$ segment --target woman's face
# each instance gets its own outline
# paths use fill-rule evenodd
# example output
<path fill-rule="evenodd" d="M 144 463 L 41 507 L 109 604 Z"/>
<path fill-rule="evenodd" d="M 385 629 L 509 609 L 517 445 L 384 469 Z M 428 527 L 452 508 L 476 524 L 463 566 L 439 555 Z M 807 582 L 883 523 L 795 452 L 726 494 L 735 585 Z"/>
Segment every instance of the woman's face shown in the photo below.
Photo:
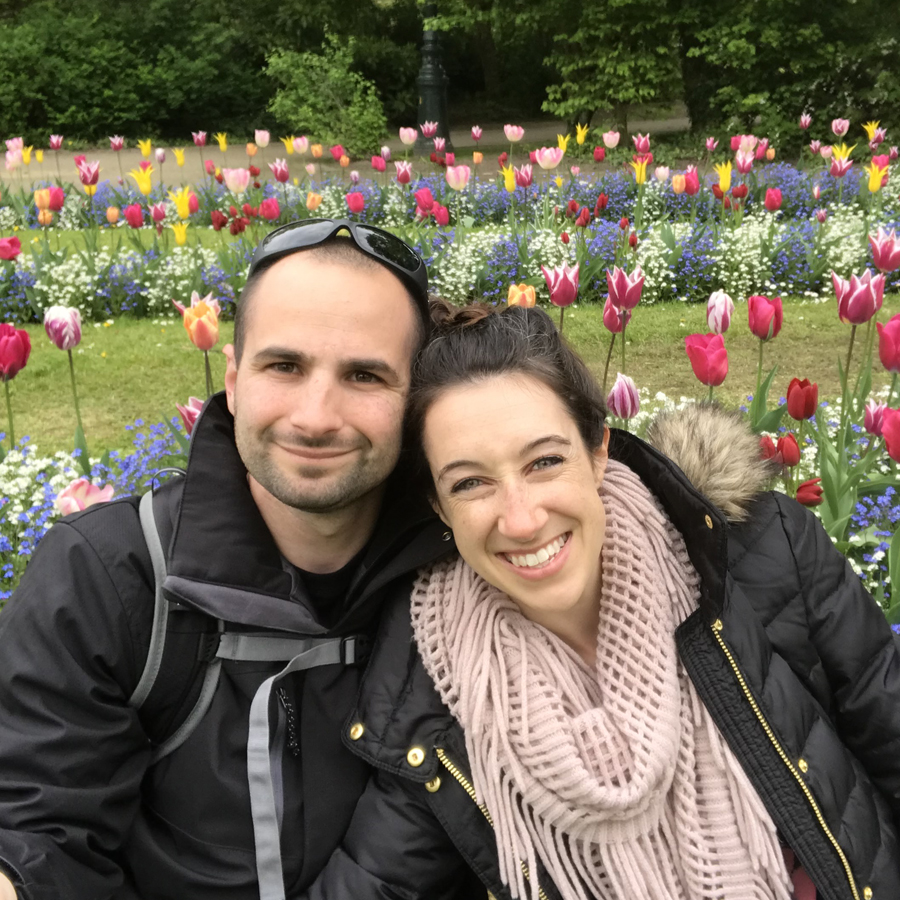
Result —
<path fill-rule="evenodd" d="M 515 600 L 526 616 L 551 628 L 556 619 L 595 608 L 599 601 L 600 558 L 606 518 L 598 492 L 607 460 L 607 441 L 594 453 L 589 452 L 570 413 L 552 390 L 529 375 L 493 377 L 475 384 L 453 387 L 440 394 L 427 413 L 424 425 L 424 445 L 436 490 L 436 511 L 452 530 L 461 556 L 480 576 Z"/>

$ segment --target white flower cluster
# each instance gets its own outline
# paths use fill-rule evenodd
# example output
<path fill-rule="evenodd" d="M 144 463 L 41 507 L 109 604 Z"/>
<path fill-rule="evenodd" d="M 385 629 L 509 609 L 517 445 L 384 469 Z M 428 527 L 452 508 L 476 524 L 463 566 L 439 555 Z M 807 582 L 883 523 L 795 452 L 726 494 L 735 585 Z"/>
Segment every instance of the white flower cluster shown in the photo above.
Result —
<path fill-rule="evenodd" d="M 461 302 L 478 296 L 479 291 L 478 287 L 480 275 L 485 274 L 485 259 L 498 241 L 505 236 L 498 228 L 487 228 L 472 232 L 467 232 L 462 243 L 447 244 L 436 259 L 433 269 L 434 277 L 434 290 L 442 296 L 456 302 Z"/>
<path fill-rule="evenodd" d="M 146 304 L 148 312 L 169 316 L 173 298 L 189 298 L 192 291 L 198 289 L 201 269 L 217 263 L 218 259 L 215 250 L 198 247 L 176 247 L 168 254 L 160 257 L 157 261 L 157 265 L 145 267 L 142 280 L 146 288 L 147 298 Z"/>

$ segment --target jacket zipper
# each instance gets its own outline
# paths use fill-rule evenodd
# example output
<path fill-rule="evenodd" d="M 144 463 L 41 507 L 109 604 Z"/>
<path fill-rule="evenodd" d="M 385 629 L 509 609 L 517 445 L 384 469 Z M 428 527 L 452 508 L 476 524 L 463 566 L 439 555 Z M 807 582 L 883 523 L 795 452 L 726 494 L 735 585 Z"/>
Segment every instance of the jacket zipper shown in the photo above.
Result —
<path fill-rule="evenodd" d="M 760 709 L 730 651 L 721 636 L 720 632 L 723 626 L 720 619 L 711 626 L 716 640 L 724 653 L 735 675 L 744 694 L 767 736 L 788 769 L 800 786 L 810 805 L 822 829 L 841 860 L 854 900 L 860 899 L 850 865 L 841 847 L 829 829 L 819 808 L 810 790 L 782 747 Z"/>
<path fill-rule="evenodd" d="M 447 756 L 443 748 L 434 748 L 439 760 L 461 786 L 482 813 L 493 829 L 493 822 L 489 811 L 486 806 L 478 803 L 474 788 L 461 771 Z M 519 861 L 525 878 L 530 881 L 530 872 L 524 861 Z M 548 900 L 547 896 L 543 889 L 538 885 L 539 900 Z"/>

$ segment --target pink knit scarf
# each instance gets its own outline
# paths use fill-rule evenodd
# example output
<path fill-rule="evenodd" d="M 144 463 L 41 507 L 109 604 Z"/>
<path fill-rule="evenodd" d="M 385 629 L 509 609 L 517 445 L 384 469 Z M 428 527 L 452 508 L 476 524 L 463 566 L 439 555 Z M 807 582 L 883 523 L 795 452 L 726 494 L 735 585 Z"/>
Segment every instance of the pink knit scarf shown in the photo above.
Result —
<path fill-rule="evenodd" d="M 418 648 L 442 698 L 464 729 L 474 788 L 495 826 L 501 876 L 514 897 L 539 897 L 536 873 L 538 858 L 565 900 L 790 900 L 790 885 L 773 822 L 697 695 L 677 656 L 673 631 L 696 608 L 699 582 L 682 538 L 638 477 L 625 466 L 610 460 L 601 490 L 606 515 L 597 664 L 593 670 L 556 635 L 525 618 L 508 597 L 482 580 L 460 559 L 441 564 L 419 578 L 413 593 L 412 616 Z"/>

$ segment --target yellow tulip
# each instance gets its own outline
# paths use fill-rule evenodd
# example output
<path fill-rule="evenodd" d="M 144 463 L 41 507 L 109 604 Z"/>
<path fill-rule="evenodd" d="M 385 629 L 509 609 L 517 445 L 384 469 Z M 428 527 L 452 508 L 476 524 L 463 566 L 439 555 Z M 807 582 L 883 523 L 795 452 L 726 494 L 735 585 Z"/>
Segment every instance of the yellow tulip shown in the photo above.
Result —
<path fill-rule="evenodd" d="M 632 161 L 629 165 L 634 169 L 636 184 L 641 185 L 645 183 L 647 178 L 647 159 L 643 159 L 639 162 Z"/>
<path fill-rule="evenodd" d="M 220 151 L 224 153 L 227 149 L 227 134 L 223 132 L 215 133 L 215 138 L 218 143 Z"/>
<path fill-rule="evenodd" d="M 561 188 L 563 185 L 563 180 L 561 176 L 557 176 L 554 180 L 558 188 Z"/>
<path fill-rule="evenodd" d="M 288 137 L 281 137 L 280 140 L 284 145 L 286 154 L 290 155 L 294 153 L 294 148 L 293 143 L 294 137 L 293 135 Z"/>
<path fill-rule="evenodd" d="M 35 152 L 35 156 L 38 163 L 43 163 L 44 152 L 43 149 L 37 149 Z"/>
<path fill-rule="evenodd" d="M 46 227 L 52 223 L 53 219 L 53 212 L 48 209 L 39 210 L 38 218 L 38 222 L 41 226 Z"/>
<path fill-rule="evenodd" d="M 189 223 L 187 222 L 177 222 L 179 223 L 174 223 L 170 226 L 174 232 L 176 244 L 179 246 L 185 246 L 187 239 L 187 230 Z"/>
<path fill-rule="evenodd" d="M 49 209 L 50 197 L 50 193 L 49 189 L 39 189 L 34 192 L 34 202 L 37 209 L 41 211 Z"/>
<path fill-rule="evenodd" d="M 138 140 L 138 144 L 141 152 L 144 158 L 149 158 L 151 154 L 152 150 L 152 142 L 149 138 L 145 140 Z"/>
<path fill-rule="evenodd" d="M 558 141 L 558 147 L 565 152 L 567 152 L 568 145 L 571 135 L 567 134 L 564 136 L 559 134 L 557 135 Z"/>
<path fill-rule="evenodd" d="M 96 192 L 97 188 L 97 184 L 86 184 L 88 185 L 83 185 L 86 195 L 92 198 Z"/>
<path fill-rule="evenodd" d="M 480 165 L 483 161 L 483 153 L 478 151 L 473 151 L 473 165 Z"/>
<path fill-rule="evenodd" d="M 323 148 L 322 144 L 312 144 L 310 148 L 311 154 L 314 158 L 318 158 L 322 157 L 323 153 Z"/>
<path fill-rule="evenodd" d="M 168 196 L 176 206 L 176 210 L 179 217 L 184 220 L 190 219 L 190 200 L 191 192 L 190 188 L 182 187 L 176 192 L 170 191 Z"/>
<path fill-rule="evenodd" d="M 833 153 L 833 158 L 841 160 L 845 160 L 849 158 L 856 145 L 854 145 L 848 148 L 844 142 L 840 145 L 835 145 L 832 147 Z"/>
<path fill-rule="evenodd" d="M 309 211 L 315 211 L 321 203 L 323 198 L 322 195 L 314 192 L 309 192 L 306 201 L 306 206 Z"/>
<path fill-rule="evenodd" d="M 135 182 L 139 191 L 145 196 L 149 195 L 152 189 L 152 181 L 151 177 L 154 170 L 152 166 L 145 169 L 132 169 L 129 174 Z"/>
<path fill-rule="evenodd" d="M 248 156 L 252 158 L 257 154 L 258 148 L 256 144 L 252 142 L 248 142 L 246 145 L 246 152 Z"/>
<path fill-rule="evenodd" d="M 513 166 L 507 166 L 502 168 L 502 172 L 504 179 L 504 185 L 507 192 L 511 193 L 515 191 L 516 187 L 515 174 Z"/>
<path fill-rule="evenodd" d="M 511 284 L 509 287 L 507 302 L 509 306 L 520 306 L 528 308 L 534 307 L 536 303 L 535 287 L 522 283 L 520 284 Z"/>
<path fill-rule="evenodd" d="M 719 177 L 719 187 L 722 192 L 725 193 L 731 188 L 732 165 L 730 161 L 729 162 L 716 164 L 714 167 Z"/>
<path fill-rule="evenodd" d="M 870 193 L 875 193 L 881 189 L 884 176 L 888 170 L 887 166 L 884 167 L 873 164 L 873 165 L 863 167 L 869 175 L 868 189 Z"/>
<path fill-rule="evenodd" d="M 685 191 L 686 185 L 686 177 L 682 174 L 677 174 L 672 177 L 671 184 L 673 192 L 677 195 L 681 194 Z"/>
<path fill-rule="evenodd" d="M 177 165 L 181 167 L 185 164 L 185 149 L 173 148 L 173 153 L 175 157 Z"/>
<path fill-rule="evenodd" d="M 31 159 L 31 155 L 33 150 L 33 146 L 27 146 L 22 148 L 22 160 L 25 165 L 30 165 Z"/>
<path fill-rule="evenodd" d="M 579 146 L 583 145 L 587 136 L 589 129 L 588 125 L 576 124 L 576 142 Z"/>
<path fill-rule="evenodd" d="M 874 139 L 875 133 L 881 123 L 878 121 L 870 121 L 862 126 L 866 133 L 867 137 L 870 142 Z"/>

